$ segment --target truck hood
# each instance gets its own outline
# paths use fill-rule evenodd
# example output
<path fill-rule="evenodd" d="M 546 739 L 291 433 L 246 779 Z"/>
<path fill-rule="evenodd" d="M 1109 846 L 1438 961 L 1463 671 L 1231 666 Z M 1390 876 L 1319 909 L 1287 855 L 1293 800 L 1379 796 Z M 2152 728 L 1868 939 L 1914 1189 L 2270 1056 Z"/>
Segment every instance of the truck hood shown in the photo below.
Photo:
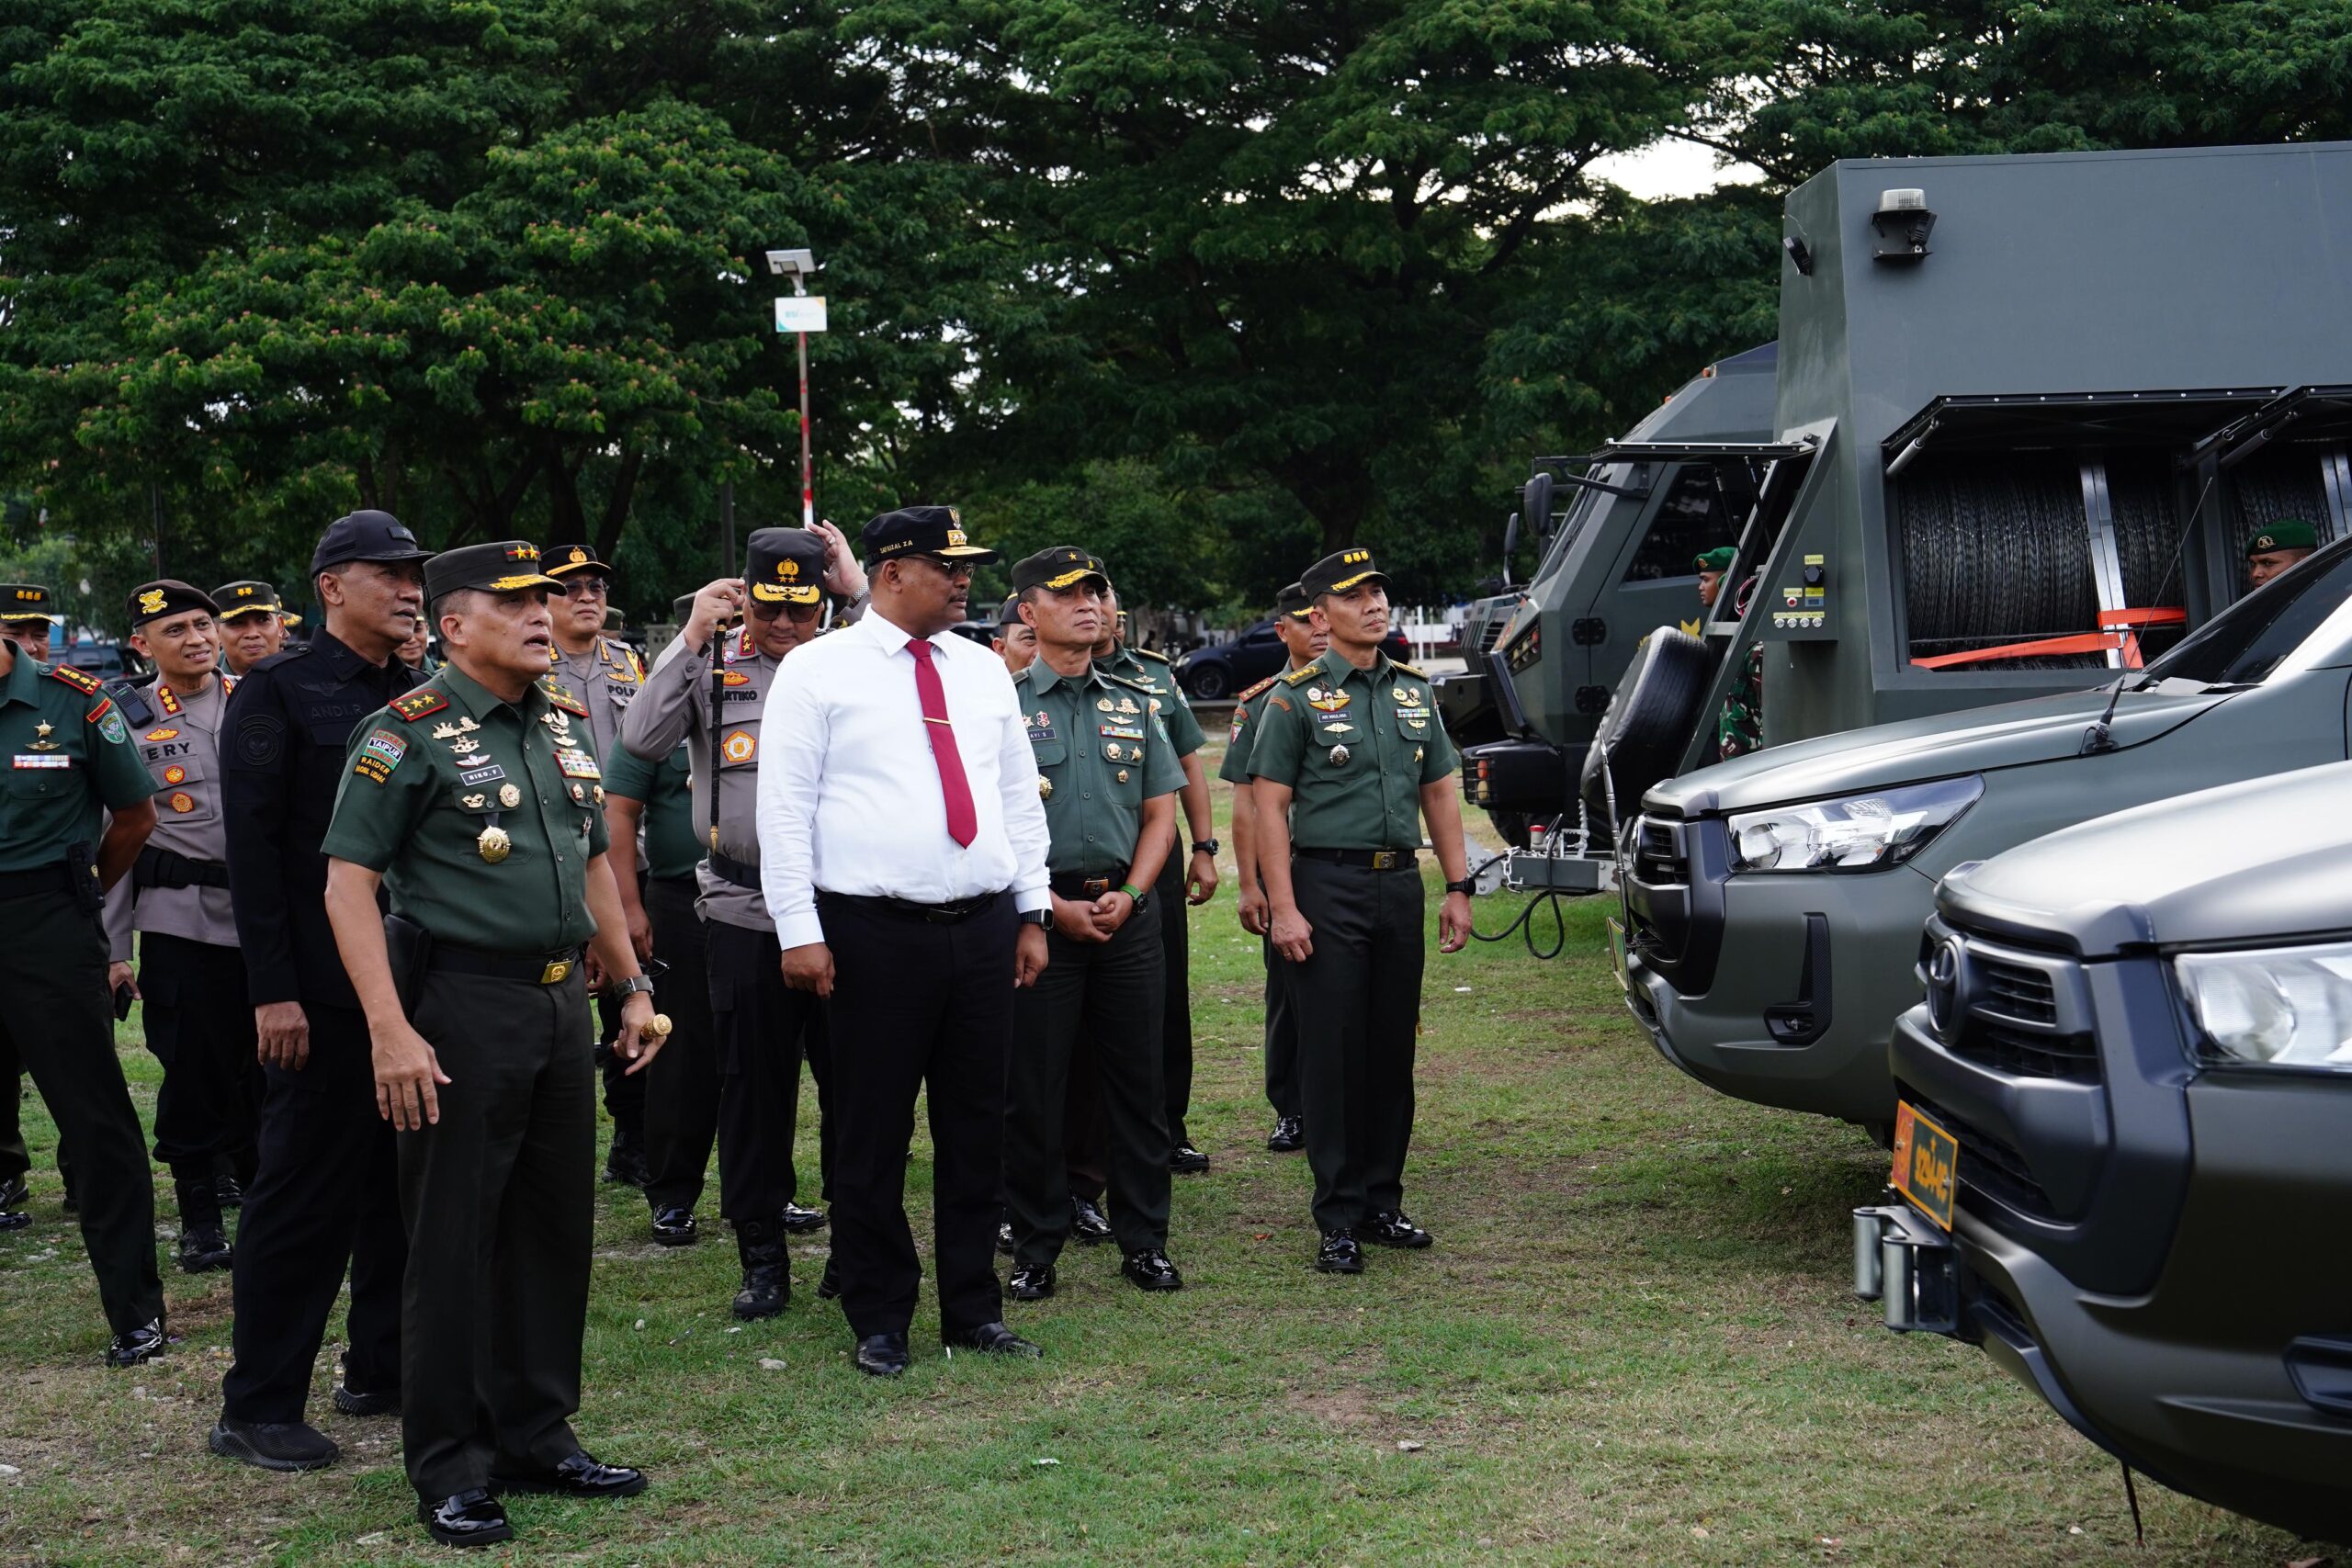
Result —
<path fill-rule="evenodd" d="M 1882 725 L 1778 747 L 1680 775 L 1654 786 L 1645 796 L 1645 811 L 1688 818 L 1711 813 L 1747 810 L 2053 760 L 2079 754 L 2085 732 L 2107 707 L 2108 687 Z M 2145 744 L 2237 694 L 2227 691 L 2166 693 L 2125 691 L 2109 730 L 2119 749 Z"/>
<path fill-rule="evenodd" d="M 2211 942 L 2239 944 L 2352 929 L 2352 767 L 2342 761 L 2233 784 L 2122 811 L 2060 830 L 1947 876 L 1939 889 L 1939 908 L 1962 923 L 2045 943 L 2056 939 L 2088 957 L 2110 956 L 2135 947 Z"/>

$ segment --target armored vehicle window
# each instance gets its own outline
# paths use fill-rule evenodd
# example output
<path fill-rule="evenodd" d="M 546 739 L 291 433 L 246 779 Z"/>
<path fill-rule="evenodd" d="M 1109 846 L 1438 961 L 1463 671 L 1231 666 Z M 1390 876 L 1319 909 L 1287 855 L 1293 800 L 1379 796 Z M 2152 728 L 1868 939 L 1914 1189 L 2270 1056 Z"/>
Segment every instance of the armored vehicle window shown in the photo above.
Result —
<path fill-rule="evenodd" d="M 2316 631 L 2352 596 L 2352 547 L 2340 541 L 2222 611 L 2167 655 L 2148 666 L 2143 685 L 2175 679 L 2210 685 L 2258 683 Z"/>
<path fill-rule="evenodd" d="M 1755 489 L 1744 464 L 1735 463 L 1681 463 L 1624 578 L 1628 581 L 1695 577 L 1694 558 L 1712 549 L 1736 545 L 1739 527 L 1755 502 Z"/>

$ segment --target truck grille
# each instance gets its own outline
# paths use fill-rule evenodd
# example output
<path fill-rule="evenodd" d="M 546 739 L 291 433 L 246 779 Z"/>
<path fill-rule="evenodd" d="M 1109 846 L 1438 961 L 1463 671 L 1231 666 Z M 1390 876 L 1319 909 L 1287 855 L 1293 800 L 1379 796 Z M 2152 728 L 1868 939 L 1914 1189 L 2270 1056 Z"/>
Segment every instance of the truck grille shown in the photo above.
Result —
<path fill-rule="evenodd" d="M 1653 885 L 1676 885 L 1685 881 L 1684 863 L 1674 833 L 1669 826 L 1645 819 L 1639 821 L 1635 844 L 1635 871 L 1643 880 Z"/>
<path fill-rule="evenodd" d="M 1508 615 L 1498 615 L 1487 622 L 1481 630 L 1478 651 L 1482 655 L 1491 650 L 1498 640 L 1509 619 Z"/>
<path fill-rule="evenodd" d="M 2055 1222 L 2058 1217 L 2047 1191 L 2034 1178 L 2025 1157 L 2013 1145 L 1996 1137 L 1904 1086 L 1902 1097 L 1952 1134 L 1960 1148 L 1957 1178 L 1961 1185 L 1972 1189 L 2015 1212 L 2038 1220 Z"/>
<path fill-rule="evenodd" d="M 1980 980 L 1980 998 L 1986 1006 L 2024 1022 L 2038 1025 L 2054 1025 L 2056 1021 L 2055 985 L 2046 971 L 1990 958 L 1980 953 L 1974 961 Z"/>
<path fill-rule="evenodd" d="M 2100 1055 L 2080 1004 L 2061 1006 L 2062 987 L 2070 997 L 2079 991 L 2073 959 L 2058 955 L 2026 954 L 2012 947 L 1998 947 L 1934 921 L 1924 942 L 1920 975 L 1942 1040 L 1955 1056 L 2008 1076 L 2093 1084 L 2101 1081 Z M 1938 964 L 1937 948 L 1957 943 L 1965 949 L 1962 962 Z"/>

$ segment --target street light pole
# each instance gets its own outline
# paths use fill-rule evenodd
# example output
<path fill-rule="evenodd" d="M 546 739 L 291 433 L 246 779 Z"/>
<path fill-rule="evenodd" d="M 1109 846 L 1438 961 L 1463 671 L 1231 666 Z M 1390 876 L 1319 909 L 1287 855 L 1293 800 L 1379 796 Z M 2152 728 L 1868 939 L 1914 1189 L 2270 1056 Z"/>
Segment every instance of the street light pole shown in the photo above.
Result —
<path fill-rule="evenodd" d="M 797 344 L 803 528 L 812 527 L 815 520 L 813 502 L 813 468 L 808 357 L 808 314 L 797 310 L 793 313 Z M 808 296 L 805 279 L 817 269 L 812 252 L 805 249 L 767 251 L 766 257 L 772 274 L 789 277 L 796 299 L 806 299 Z M 824 302 L 820 298 L 814 302 L 816 329 L 824 330 Z M 777 301 L 779 329 L 786 323 L 784 300 Z"/>

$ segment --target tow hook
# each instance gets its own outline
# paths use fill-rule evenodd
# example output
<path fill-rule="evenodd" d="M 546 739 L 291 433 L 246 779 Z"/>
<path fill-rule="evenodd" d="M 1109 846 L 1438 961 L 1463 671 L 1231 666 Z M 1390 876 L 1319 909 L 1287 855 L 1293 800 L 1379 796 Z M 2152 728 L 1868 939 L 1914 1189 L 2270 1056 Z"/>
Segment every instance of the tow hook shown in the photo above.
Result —
<path fill-rule="evenodd" d="M 1895 1201 L 1852 1211 L 1854 1292 L 1859 1299 L 1882 1301 L 1885 1327 L 1894 1331 L 1957 1335 L 1960 1298 L 1958 1258 L 1948 1235 L 1906 1202 Z"/>

